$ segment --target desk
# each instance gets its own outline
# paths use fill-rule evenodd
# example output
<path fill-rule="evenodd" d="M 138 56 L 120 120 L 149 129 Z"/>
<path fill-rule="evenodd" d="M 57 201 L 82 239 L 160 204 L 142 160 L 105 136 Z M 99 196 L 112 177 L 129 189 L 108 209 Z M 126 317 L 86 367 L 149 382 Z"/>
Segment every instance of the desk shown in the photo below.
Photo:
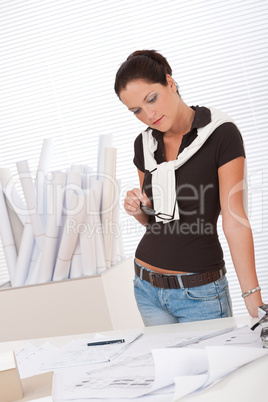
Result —
<path fill-rule="evenodd" d="M 257 397 L 258 402 L 267 402 L 267 378 L 268 356 L 241 368 L 232 374 L 210 388 L 195 396 L 188 396 L 179 400 L 183 402 L 210 402 L 214 401 L 221 402 L 228 400 L 231 402 L 245 402 L 255 400 Z M 187 323 L 175 324 L 162 326 L 146 327 L 141 330 L 146 334 L 169 333 L 197 332 L 198 331 L 219 330 L 237 325 L 253 325 L 257 320 L 253 319 L 248 316 L 236 316 L 238 317 Z M 48 373 L 40 376 L 24 379 L 23 382 L 25 397 L 20 401 L 27 401 L 51 395 L 52 374 Z M 48 341 L 57 346 L 62 346 L 79 337 L 85 337 L 92 338 L 95 333 L 63 336 L 50 338 L 42 338 L 30 340 L 33 345 L 40 346 Z M 0 352 L 10 350 L 19 351 L 23 346 L 26 341 L 0 342 Z M 120 331 L 115 330 L 111 331 L 102 332 L 103 334 L 116 336 Z M 124 332 L 133 332 L 133 330 L 124 330 Z"/>

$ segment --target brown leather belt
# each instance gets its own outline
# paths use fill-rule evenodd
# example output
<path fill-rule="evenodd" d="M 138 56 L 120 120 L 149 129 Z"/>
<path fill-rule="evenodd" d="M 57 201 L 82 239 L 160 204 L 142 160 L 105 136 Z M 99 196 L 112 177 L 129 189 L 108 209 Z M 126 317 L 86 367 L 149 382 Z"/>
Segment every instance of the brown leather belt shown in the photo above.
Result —
<path fill-rule="evenodd" d="M 165 289 L 177 289 L 182 288 L 179 281 L 177 276 L 169 275 L 163 275 L 156 272 L 150 272 L 142 268 L 134 261 L 135 274 L 143 280 L 148 282 L 154 287 Z M 215 271 L 196 274 L 184 275 L 180 275 L 181 281 L 182 279 L 183 288 L 187 288 L 196 287 L 208 284 L 216 281 L 226 274 L 226 269 L 224 266 L 222 269 Z M 142 278 L 141 275 L 141 269 L 142 271 Z"/>

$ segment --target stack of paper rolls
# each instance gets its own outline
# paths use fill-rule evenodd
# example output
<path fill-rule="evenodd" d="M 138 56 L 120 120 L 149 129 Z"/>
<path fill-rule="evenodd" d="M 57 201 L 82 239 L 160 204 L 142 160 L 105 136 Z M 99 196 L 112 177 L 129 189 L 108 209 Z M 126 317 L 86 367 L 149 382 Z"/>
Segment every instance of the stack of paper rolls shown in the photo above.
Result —
<path fill-rule="evenodd" d="M 53 146 L 51 138 L 44 141 L 36 174 L 34 181 L 27 161 L 20 161 L 16 163 L 19 178 L 24 198 L 20 195 L 8 169 L 0 169 L 0 210 L 1 216 L 0 233 L 10 279 L 11 286 L 21 286 L 95 275 L 100 273 L 124 258 L 121 235 L 119 212 L 119 197 L 120 185 L 116 178 L 116 149 L 111 146 L 111 137 L 100 136 L 98 163 L 98 170 L 94 172 L 92 167 L 80 165 L 73 165 L 64 171 L 49 171 Z"/>

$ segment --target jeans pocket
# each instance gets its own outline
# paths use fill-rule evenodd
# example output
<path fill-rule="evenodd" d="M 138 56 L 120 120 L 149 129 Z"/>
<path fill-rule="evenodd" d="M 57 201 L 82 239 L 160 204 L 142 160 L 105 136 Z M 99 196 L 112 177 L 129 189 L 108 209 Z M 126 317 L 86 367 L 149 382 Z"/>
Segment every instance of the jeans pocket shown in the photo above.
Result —
<path fill-rule="evenodd" d="M 215 282 L 209 284 L 201 286 L 190 288 L 186 288 L 185 291 L 188 298 L 194 300 L 206 301 L 210 301 L 219 299 L 219 295 Z"/>
<path fill-rule="evenodd" d="M 210 301 L 217 300 L 219 299 L 219 295 L 216 293 L 213 295 L 208 295 L 200 294 L 199 292 L 191 291 L 188 289 L 187 288 L 186 293 L 187 297 L 192 300 L 205 301 Z"/>
<path fill-rule="evenodd" d="M 212 318 L 214 313 L 215 314 L 214 318 L 226 317 L 232 316 L 232 306 L 227 279 L 224 276 L 217 281 L 203 286 L 193 288 L 189 288 L 185 289 L 188 299 L 196 306 L 198 305 L 200 309 L 200 314 L 210 314 Z M 219 316 L 217 317 L 217 311 L 219 311 Z"/>
<path fill-rule="evenodd" d="M 141 280 L 140 281 L 140 277 L 138 277 L 135 273 L 135 276 L 133 280 L 134 287 L 138 287 L 139 284 Z"/>

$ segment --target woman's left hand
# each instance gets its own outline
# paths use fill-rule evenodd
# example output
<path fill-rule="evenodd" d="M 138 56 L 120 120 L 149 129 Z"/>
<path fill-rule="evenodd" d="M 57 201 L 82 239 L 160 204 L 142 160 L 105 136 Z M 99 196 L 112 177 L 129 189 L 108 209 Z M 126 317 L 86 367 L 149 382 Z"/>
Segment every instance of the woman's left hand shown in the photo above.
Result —
<path fill-rule="evenodd" d="M 249 314 L 250 314 L 250 316 L 255 318 L 258 317 L 258 307 L 264 304 L 262 300 L 260 291 L 253 293 L 250 295 L 244 298 L 244 301 Z"/>

